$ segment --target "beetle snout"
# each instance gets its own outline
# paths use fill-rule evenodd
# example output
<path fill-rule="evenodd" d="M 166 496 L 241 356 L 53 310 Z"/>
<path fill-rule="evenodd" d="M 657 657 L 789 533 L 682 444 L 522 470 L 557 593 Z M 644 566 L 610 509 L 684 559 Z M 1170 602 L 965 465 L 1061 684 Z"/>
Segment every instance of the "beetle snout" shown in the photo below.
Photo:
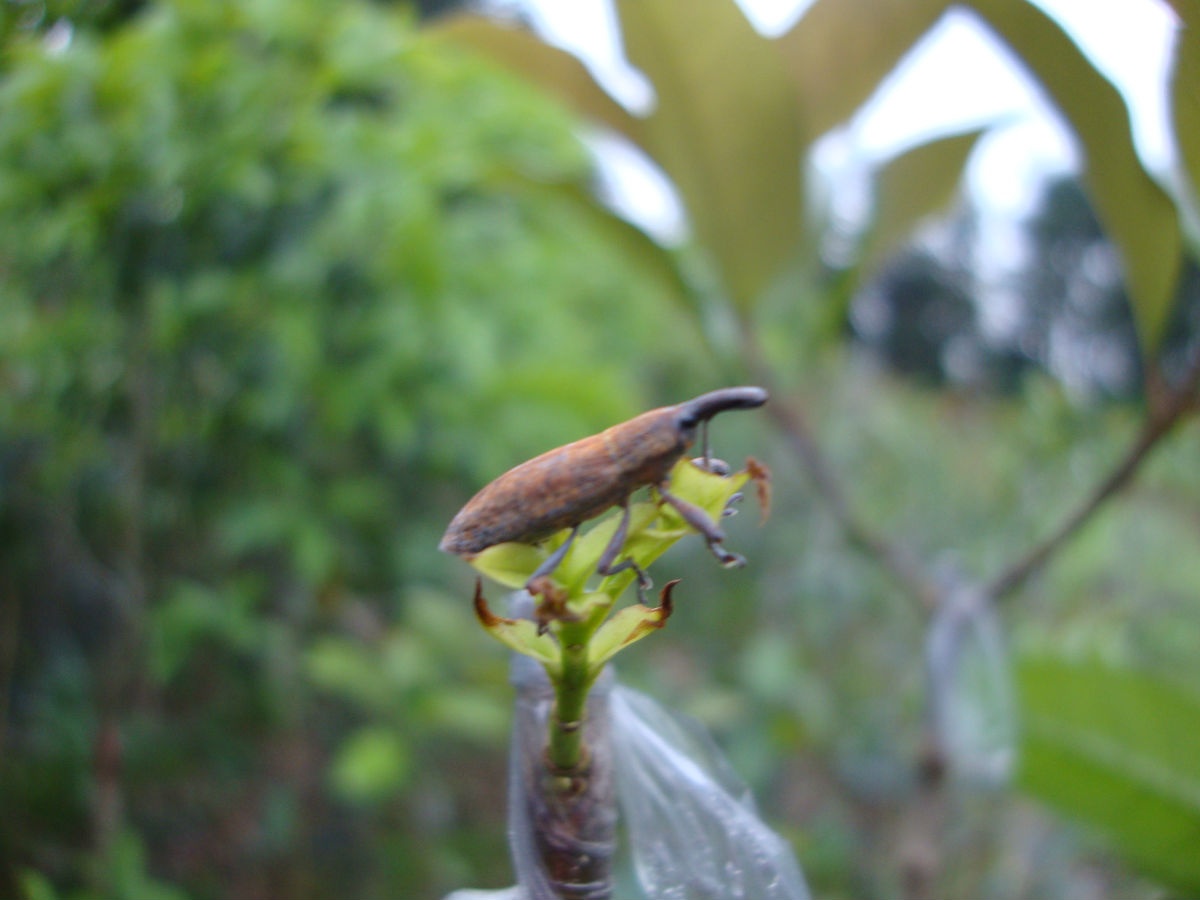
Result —
<path fill-rule="evenodd" d="M 709 419 L 721 412 L 733 409 L 749 409 L 761 406 L 768 401 L 768 391 L 755 385 L 719 389 L 699 396 L 680 405 L 679 425 L 683 428 L 689 428 Z"/>

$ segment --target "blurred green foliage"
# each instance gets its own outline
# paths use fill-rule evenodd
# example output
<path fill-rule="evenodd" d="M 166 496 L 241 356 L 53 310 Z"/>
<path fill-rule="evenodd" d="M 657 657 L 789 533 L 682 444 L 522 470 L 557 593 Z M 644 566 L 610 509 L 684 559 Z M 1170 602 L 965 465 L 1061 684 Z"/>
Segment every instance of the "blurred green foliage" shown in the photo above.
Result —
<path fill-rule="evenodd" d="M 12 896 L 19 871 L 32 865 L 60 886 L 90 886 L 102 896 L 145 896 L 88 862 L 84 850 L 116 855 L 127 840 L 90 821 L 93 743 L 105 723 L 117 723 L 126 809 L 159 869 L 200 896 L 297 895 L 426 893 L 499 870 L 503 837 L 491 818 L 502 794 L 495 772 L 473 785 L 435 762 L 498 747 L 505 727 L 504 665 L 456 604 L 468 580 L 435 552 L 438 533 L 468 486 L 559 439 L 629 415 L 688 371 L 689 333 L 572 197 L 590 169 L 567 118 L 531 92 L 420 38 L 407 14 L 365 4 L 178 1 L 153 5 L 123 26 L 100 33 L 79 26 L 63 47 L 32 34 L 10 38 L 0 126 L 0 520 L 5 616 L 8 715 L 0 806 L 25 811 L 0 825 L 0 894 Z M 384 853 L 363 833 L 365 821 L 400 823 L 420 843 Z M 477 804 L 489 827 L 475 832 L 450 809 Z"/>
<path fill-rule="evenodd" d="M 724 383 L 738 366 L 703 349 L 737 344 L 715 295 L 723 267 L 785 388 L 806 406 L 861 515 L 937 565 L 991 574 L 1051 527 L 1118 459 L 1140 417 L 1132 406 L 1079 409 L 1040 375 L 1002 401 L 952 389 L 925 392 L 869 368 L 840 340 L 851 277 L 828 287 L 784 277 L 756 295 L 779 256 L 815 254 L 817 243 L 759 242 L 724 187 L 771 192 L 770 174 L 739 157 L 756 143 L 729 123 L 739 104 L 704 118 L 731 157 L 707 180 L 678 155 L 693 205 L 716 196 L 705 234 L 734 234 L 681 304 L 678 265 L 587 199 L 592 169 L 569 115 L 523 85 L 419 31 L 405 8 L 311 0 L 162 0 L 148 4 L 43 4 L 37 20 L 5 19 L 0 135 L 0 805 L 0 895 L 51 898 L 422 896 L 509 881 L 503 821 L 508 692 L 504 655 L 471 620 L 467 567 L 435 552 L 444 524 L 475 488 L 519 460 L 632 415 Z M 713 426 L 717 452 L 734 462 L 753 452 L 777 470 L 776 514 L 764 530 L 743 514 L 727 530 L 750 567 L 718 575 L 700 542 L 684 541 L 655 565 L 658 582 L 683 574 L 671 627 L 624 655 L 622 675 L 710 726 L 798 850 L 815 891 L 825 897 L 896 896 L 903 892 L 887 840 L 904 831 L 922 725 L 926 620 L 872 562 L 853 551 L 762 416 Z M 1017 660 L 1065 654 L 1081 666 L 1200 690 L 1195 549 L 1200 490 L 1194 422 L 1147 464 L 1135 492 L 1097 519 L 1005 614 Z M 1058 823 L 1018 796 L 955 789 L 943 888 L 952 896 L 1154 895 L 1091 833 Z M 832 39 L 863 20 L 858 4 L 819 2 L 797 46 L 846 47 L 808 80 L 807 124 L 780 123 L 783 166 L 870 93 L 851 77 L 864 52 L 884 72 L 947 4 L 909 4 L 920 28 L 874 28 L 876 46 Z M 930 203 L 897 190 L 876 242 L 910 231 Z M 963 160 L 970 137 L 934 147 L 926 161 Z M 1144 332 L 1157 328 L 1157 287 L 1142 288 Z M 1125 186 L 1157 215 L 1160 194 L 1136 178 Z M 1053 704 L 1053 693 L 1022 667 L 1023 687 Z M 1155 230 L 1146 226 L 1121 251 L 1136 257 Z M 733 36 L 758 54 L 767 43 L 739 29 Z"/>

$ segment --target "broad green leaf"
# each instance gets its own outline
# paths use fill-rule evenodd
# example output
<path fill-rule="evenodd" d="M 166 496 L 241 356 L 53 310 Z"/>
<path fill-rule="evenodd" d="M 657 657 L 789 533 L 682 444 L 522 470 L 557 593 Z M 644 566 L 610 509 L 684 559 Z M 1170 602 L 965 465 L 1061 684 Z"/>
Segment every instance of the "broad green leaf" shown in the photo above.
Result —
<path fill-rule="evenodd" d="M 1142 166 L 1134 146 L 1128 112 L 1118 91 L 1091 63 L 1083 52 L 1052 19 L 1025 0 L 973 0 L 972 5 L 992 29 L 1012 48 L 1063 115 L 1080 144 L 1085 161 L 1084 179 L 1106 232 L 1120 251 L 1125 271 L 1125 279 L 1144 351 L 1151 356 L 1157 346 L 1172 304 L 1181 263 L 1181 235 L 1176 210 L 1165 192 L 1153 181 Z"/>
<path fill-rule="evenodd" d="M 948 0 L 817 0 L 791 29 L 776 40 L 796 83 L 803 118 L 809 139 L 814 139 L 852 116 L 872 94 L 901 58 L 937 20 L 949 5 Z"/>
<path fill-rule="evenodd" d="M 1186 27 L 1193 27 L 1200 24 L 1200 0 L 1167 0 L 1167 2 L 1174 10 Z"/>
<path fill-rule="evenodd" d="M 923 220 L 943 210 L 956 196 L 964 167 L 984 130 L 973 130 L 961 134 L 931 141 L 913 148 L 890 160 L 877 176 L 875 206 L 871 231 L 862 255 L 861 275 L 866 276 Z"/>
<path fill-rule="evenodd" d="M 637 141 L 638 120 L 606 92 L 594 79 L 581 61 L 568 52 L 545 43 L 529 32 L 506 26 L 482 17 L 470 15 L 455 15 L 438 20 L 426 30 L 431 36 L 448 40 L 476 52 L 548 92 L 582 116 L 603 124 Z"/>
<path fill-rule="evenodd" d="M 1023 713 L 1023 732 L 1019 781 L 1025 789 L 1065 813 L 1095 826 L 1131 861 L 1151 876 L 1190 894 L 1200 888 L 1200 754 L 1200 697 L 1143 671 L 1110 667 L 1096 662 L 1070 662 L 1047 656 L 1028 656 L 1018 662 L 1017 675 Z"/>
<path fill-rule="evenodd" d="M 732 0 L 713 0 L 699 4 L 678 0 L 623 0 L 617 3 L 625 47 L 630 59 L 652 82 L 657 98 L 656 108 L 645 124 L 642 146 L 665 170 L 681 194 L 698 241 L 713 256 L 732 301 L 746 313 L 798 250 L 802 230 L 801 125 L 795 92 L 775 43 L 757 34 Z"/>
<path fill-rule="evenodd" d="M 1174 132 L 1182 163 L 1189 179 L 1193 196 L 1200 194 L 1200 38 L 1193 28 L 1179 28 L 1175 37 L 1170 85 Z"/>
<path fill-rule="evenodd" d="M 548 200 L 566 203 L 588 218 L 590 224 L 614 246 L 619 248 L 631 261 L 659 283 L 671 299 L 679 303 L 684 310 L 693 314 L 692 321 L 699 315 L 698 294 L 689 284 L 675 253 L 659 244 L 645 232 L 615 213 L 581 184 L 572 182 L 550 182 L 528 177 L 512 171 L 497 175 L 496 184 L 507 183 L 519 188 L 524 195 L 544 197 Z"/>

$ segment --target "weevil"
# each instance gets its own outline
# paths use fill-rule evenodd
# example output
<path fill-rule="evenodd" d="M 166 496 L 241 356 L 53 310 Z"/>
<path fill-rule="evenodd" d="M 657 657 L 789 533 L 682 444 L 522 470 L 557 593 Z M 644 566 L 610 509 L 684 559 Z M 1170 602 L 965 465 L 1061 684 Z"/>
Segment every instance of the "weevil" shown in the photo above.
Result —
<path fill-rule="evenodd" d="M 479 491 L 452 519 L 439 546 L 445 552 L 469 556 L 503 542 L 539 543 L 560 530 L 571 528 L 570 537 L 532 574 L 525 587 L 532 593 L 540 593 L 539 587 L 561 562 L 582 523 L 619 504 L 623 510 L 621 520 L 598 563 L 597 572 L 605 576 L 633 568 L 641 590 L 650 585 L 644 573 L 631 558 L 616 562 L 628 534 L 631 494 L 645 486 L 653 486 L 661 500 L 672 506 L 690 526 L 703 536 L 714 555 L 725 567 L 744 564 L 743 558 L 723 548 L 724 534 L 701 508 L 669 492 L 668 473 L 694 443 L 698 430 L 702 432 L 702 464 L 717 472 L 724 463 L 708 458 L 707 425 L 712 416 L 727 410 L 757 408 L 766 402 L 769 394 L 761 387 L 743 386 L 715 390 L 680 404 L 653 409 L 599 433 L 549 451 L 510 469 Z"/>

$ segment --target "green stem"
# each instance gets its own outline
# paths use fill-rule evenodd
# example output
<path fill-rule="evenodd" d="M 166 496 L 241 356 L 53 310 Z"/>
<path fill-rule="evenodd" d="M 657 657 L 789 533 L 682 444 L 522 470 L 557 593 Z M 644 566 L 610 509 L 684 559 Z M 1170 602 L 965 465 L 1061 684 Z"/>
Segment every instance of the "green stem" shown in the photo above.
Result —
<path fill-rule="evenodd" d="M 556 700 L 549 722 L 548 756 L 551 764 L 557 772 L 563 773 L 577 770 L 585 760 L 584 729 L 588 691 L 591 685 L 588 670 L 588 635 L 586 627 L 563 624 L 559 634 L 562 650 L 562 672 L 554 684 Z"/>

